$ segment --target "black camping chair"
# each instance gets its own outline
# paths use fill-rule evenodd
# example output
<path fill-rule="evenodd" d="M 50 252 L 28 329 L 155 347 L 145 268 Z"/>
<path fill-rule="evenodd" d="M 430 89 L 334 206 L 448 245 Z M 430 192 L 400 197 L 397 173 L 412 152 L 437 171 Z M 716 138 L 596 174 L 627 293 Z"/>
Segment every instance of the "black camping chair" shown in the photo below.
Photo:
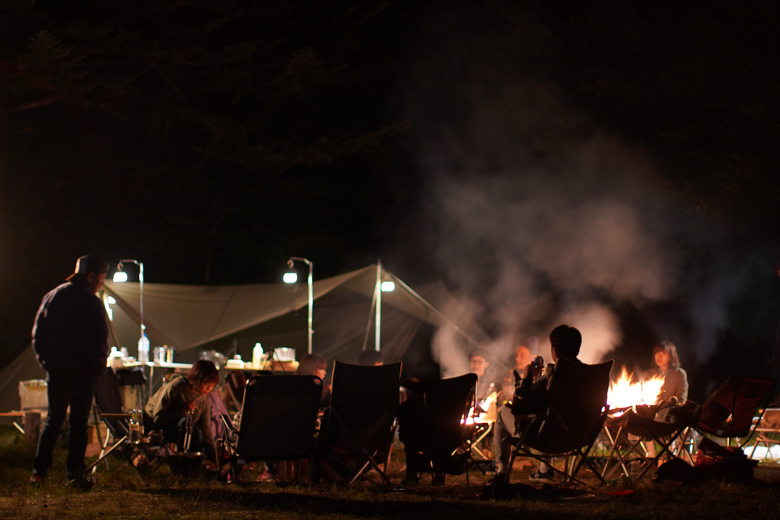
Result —
<path fill-rule="evenodd" d="M 550 464 L 552 469 L 563 476 L 564 483 L 579 481 L 577 474 L 584 463 L 604 483 L 603 479 L 589 456 L 591 450 L 602 428 L 608 412 L 607 397 L 613 360 L 595 365 L 568 363 L 558 363 L 547 391 L 548 407 L 545 415 L 529 416 L 531 420 L 525 429 L 511 440 L 512 448 L 508 467 L 511 468 L 518 453 L 546 462 L 553 458 L 565 457 L 564 470 L 559 469 Z"/>
<path fill-rule="evenodd" d="M 756 427 L 754 431 L 756 435 L 755 443 L 749 457 L 752 460 L 757 450 L 762 445 L 766 450 L 765 460 L 768 456 L 774 462 L 778 461 L 772 453 L 772 447 L 780 443 L 777 437 L 780 432 L 780 408 L 764 408 L 760 414 L 756 419 Z"/>
<path fill-rule="evenodd" d="M 230 469 L 232 478 L 236 483 L 241 461 L 295 461 L 312 457 L 318 430 L 318 418 L 320 401 L 322 397 L 322 382 L 318 377 L 310 375 L 281 375 L 277 376 L 253 376 L 246 383 L 241 410 L 240 426 L 236 427 L 226 415 L 221 416 L 224 423 L 223 445 L 230 457 Z"/>
<path fill-rule="evenodd" d="M 769 399 L 777 384 L 776 380 L 735 376 L 728 379 L 702 406 L 701 415 L 695 429 L 702 433 L 727 439 L 742 438 L 740 445 L 745 444 L 752 436 L 756 427 L 760 422 L 760 414 L 756 422 L 754 416 L 763 412 L 762 404 Z"/>
<path fill-rule="evenodd" d="M 440 474 L 460 475 L 466 472 L 468 485 L 468 465 L 471 460 L 471 444 L 474 427 L 468 424 L 468 418 L 473 415 L 475 405 L 474 398 L 478 375 L 471 373 L 457 377 L 439 380 L 428 380 L 421 382 L 415 395 L 402 405 L 404 412 L 400 414 L 399 423 L 401 438 L 405 445 L 407 467 L 413 471 Z"/>
<path fill-rule="evenodd" d="M 777 381 L 769 379 L 735 376 L 731 376 L 701 407 L 701 412 L 697 421 L 683 432 L 681 447 L 692 444 L 695 436 L 694 431 L 712 437 L 725 438 L 728 446 L 732 439 L 738 439 L 738 445 L 743 448 L 753 436 L 761 422 L 766 405 L 777 385 Z"/>
<path fill-rule="evenodd" d="M 400 400 L 400 386 L 401 362 L 376 366 L 361 366 L 335 361 L 332 376 L 332 385 L 330 402 L 323 419 L 323 431 L 320 436 L 324 464 L 331 463 L 350 484 L 366 471 L 372 469 L 376 471 L 385 483 L 390 484 L 386 472 L 391 450 Z"/>
<path fill-rule="evenodd" d="M 680 458 L 672 446 L 678 439 L 682 439 L 685 433 L 698 419 L 700 407 L 689 401 L 684 406 L 670 408 L 665 421 L 655 421 L 657 406 L 638 406 L 634 409 L 628 409 L 617 415 L 606 420 L 604 431 L 612 445 L 601 475 L 604 478 L 608 478 L 620 467 L 625 477 L 631 479 L 635 482 L 641 480 L 651 468 L 657 468 L 664 455 L 674 459 Z M 627 464 L 632 454 L 636 454 L 637 460 L 641 462 L 638 475 L 632 479 Z M 647 440 L 657 443 L 660 447 L 653 456 L 649 456 L 644 444 Z"/>
<path fill-rule="evenodd" d="M 127 413 L 124 409 L 119 390 L 119 381 L 113 370 L 108 368 L 98 380 L 93 410 L 96 426 L 101 421 L 106 425 L 107 435 L 105 440 L 100 439 L 99 427 L 97 428 L 101 451 L 99 457 L 86 468 L 85 473 L 89 471 L 95 472 L 99 463 L 105 460 L 108 465 L 106 457 L 117 450 L 125 460 L 143 474 L 150 473 L 159 467 L 166 459 L 169 453 L 167 447 L 146 437 L 130 440 L 130 420 L 133 414 Z"/>
<path fill-rule="evenodd" d="M 241 410 L 245 388 L 247 380 L 243 371 L 232 370 L 226 375 L 225 380 L 226 387 L 231 400 L 236 410 Z"/>

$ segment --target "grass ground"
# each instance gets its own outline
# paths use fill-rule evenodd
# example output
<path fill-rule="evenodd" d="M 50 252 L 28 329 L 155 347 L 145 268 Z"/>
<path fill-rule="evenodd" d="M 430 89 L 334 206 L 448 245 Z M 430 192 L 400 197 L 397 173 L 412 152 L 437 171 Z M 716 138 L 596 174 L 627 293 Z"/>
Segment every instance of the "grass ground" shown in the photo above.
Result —
<path fill-rule="evenodd" d="M 468 487 L 465 476 L 448 477 L 445 486 L 433 486 L 426 477 L 413 489 L 401 490 L 399 484 L 403 458 L 401 450 L 395 450 L 389 469 L 393 475 L 393 487 L 363 481 L 355 485 L 281 486 L 273 484 L 228 484 L 199 475 L 183 477 L 172 474 L 166 465 L 144 478 L 120 459 L 110 459 L 110 468 L 99 466 L 97 486 L 87 494 L 64 487 L 64 449 L 57 449 L 57 458 L 47 481 L 41 487 L 30 487 L 27 482 L 35 446 L 21 442 L 9 429 L 0 429 L 0 518 L 47 519 L 147 519 L 180 518 L 211 520 L 240 518 L 282 520 L 318 518 L 345 519 L 437 519 L 456 520 L 524 518 L 543 519 L 640 519 L 689 520 L 693 518 L 722 519 L 775 518 L 780 508 L 780 466 L 766 463 L 755 470 L 756 480 L 743 484 L 713 481 L 690 485 L 672 483 L 654 484 L 649 478 L 633 486 L 625 482 L 613 482 L 605 487 L 597 484 L 576 490 L 522 487 L 525 496 L 497 501 L 483 495 L 488 479 L 476 470 L 471 473 Z M 513 482 L 526 482 L 527 469 L 513 473 Z M 244 471 L 249 482 L 259 469 Z"/>

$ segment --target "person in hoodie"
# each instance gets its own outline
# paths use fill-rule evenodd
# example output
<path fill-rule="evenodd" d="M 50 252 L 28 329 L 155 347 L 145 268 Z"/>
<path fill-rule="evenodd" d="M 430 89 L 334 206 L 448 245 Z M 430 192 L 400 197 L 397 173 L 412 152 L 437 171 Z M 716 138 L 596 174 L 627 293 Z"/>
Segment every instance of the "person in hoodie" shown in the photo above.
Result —
<path fill-rule="evenodd" d="M 48 414 L 40 432 L 30 484 L 39 484 L 45 480 L 53 459 L 53 451 L 70 407 L 70 431 L 66 465 L 68 486 L 86 490 L 92 487 L 94 480 L 84 475 L 85 465 L 84 461 L 88 440 L 88 420 L 99 378 L 106 368 L 108 355 L 108 323 L 105 307 L 97 294 L 103 284 L 109 265 L 100 257 L 88 255 L 78 258 L 74 273 L 63 283 L 45 295 L 37 312 L 32 332 L 32 346 L 39 364 L 47 373 Z"/>
<path fill-rule="evenodd" d="M 151 422 L 149 429 L 162 430 L 164 441 L 177 443 L 179 450 L 183 450 L 189 416 L 191 413 L 192 427 L 188 451 L 195 452 L 203 451 L 212 463 L 217 463 L 216 447 L 211 418 L 211 402 L 209 395 L 219 381 L 219 373 L 213 362 L 208 360 L 198 360 L 192 366 L 186 376 L 177 374 L 152 395 L 146 405 L 145 412 Z"/>

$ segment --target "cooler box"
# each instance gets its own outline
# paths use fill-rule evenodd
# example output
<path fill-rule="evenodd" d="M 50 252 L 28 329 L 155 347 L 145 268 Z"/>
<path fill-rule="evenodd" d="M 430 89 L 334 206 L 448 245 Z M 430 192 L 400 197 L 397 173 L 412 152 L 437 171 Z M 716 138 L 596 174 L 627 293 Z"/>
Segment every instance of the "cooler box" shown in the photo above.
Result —
<path fill-rule="evenodd" d="M 47 389 L 47 385 L 46 380 L 40 379 L 36 380 L 19 381 L 19 392 L 21 403 L 21 411 L 35 411 L 46 412 L 48 408 Z"/>

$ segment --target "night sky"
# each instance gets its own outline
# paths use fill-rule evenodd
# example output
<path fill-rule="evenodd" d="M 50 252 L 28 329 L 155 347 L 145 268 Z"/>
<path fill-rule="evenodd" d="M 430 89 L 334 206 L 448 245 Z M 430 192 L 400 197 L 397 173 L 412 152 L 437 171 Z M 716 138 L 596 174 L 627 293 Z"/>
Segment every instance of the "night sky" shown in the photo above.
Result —
<path fill-rule="evenodd" d="M 677 342 L 696 399 L 734 373 L 780 377 L 778 322 L 780 318 L 780 185 L 777 181 L 780 107 L 779 6 L 769 2 L 530 1 L 440 2 L 85 1 L 3 2 L 0 9 L 0 356 L 4 364 L 29 343 L 29 331 L 40 297 L 70 273 L 79 255 L 100 254 L 114 265 L 121 257 L 143 260 L 147 282 L 206 284 L 278 282 L 289 256 L 303 256 L 315 262 L 315 279 L 335 275 L 377 261 L 410 284 L 441 280 L 468 302 L 500 352 L 528 335 L 544 336 L 562 321 L 582 328 L 588 353 L 613 357 L 635 369 L 649 368 L 652 343 L 665 338 Z"/>

